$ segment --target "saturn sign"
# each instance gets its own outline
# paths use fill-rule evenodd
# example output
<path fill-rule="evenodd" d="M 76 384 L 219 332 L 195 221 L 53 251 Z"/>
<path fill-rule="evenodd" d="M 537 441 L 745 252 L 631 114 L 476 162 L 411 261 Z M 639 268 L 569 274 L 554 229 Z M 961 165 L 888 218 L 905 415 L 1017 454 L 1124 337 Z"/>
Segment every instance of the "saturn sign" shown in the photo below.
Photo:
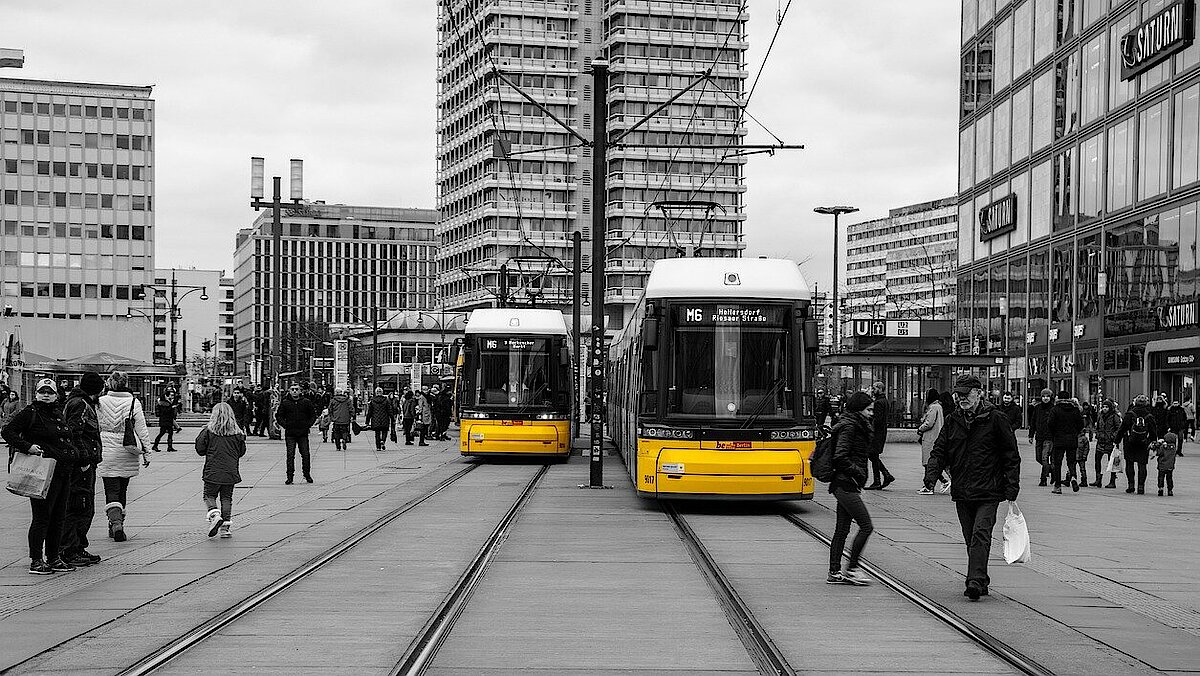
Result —
<path fill-rule="evenodd" d="M 1194 37 L 1194 0 L 1178 0 L 1148 19 L 1135 29 L 1123 36 L 1120 41 L 1120 54 L 1122 61 L 1121 76 L 1123 80 L 1131 79 L 1168 58 L 1172 54 L 1192 44 Z"/>

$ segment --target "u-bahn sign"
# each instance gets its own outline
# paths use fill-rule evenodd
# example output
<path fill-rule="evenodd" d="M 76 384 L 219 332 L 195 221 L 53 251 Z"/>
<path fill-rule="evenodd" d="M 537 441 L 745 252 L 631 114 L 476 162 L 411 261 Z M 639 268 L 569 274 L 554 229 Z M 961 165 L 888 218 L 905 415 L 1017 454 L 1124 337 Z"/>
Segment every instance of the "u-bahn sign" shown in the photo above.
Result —
<path fill-rule="evenodd" d="M 1016 230 L 1016 209 L 1017 199 L 1015 194 L 1010 194 L 982 208 L 978 215 L 979 237 L 982 243 L 994 238 Z"/>
<path fill-rule="evenodd" d="M 1194 0 L 1178 0 L 1145 21 L 1134 30 L 1122 36 L 1119 46 L 1122 61 L 1121 76 L 1123 80 L 1131 79 L 1168 58 L 1174 53 L 1191 45 L 1194 39 Z"/>

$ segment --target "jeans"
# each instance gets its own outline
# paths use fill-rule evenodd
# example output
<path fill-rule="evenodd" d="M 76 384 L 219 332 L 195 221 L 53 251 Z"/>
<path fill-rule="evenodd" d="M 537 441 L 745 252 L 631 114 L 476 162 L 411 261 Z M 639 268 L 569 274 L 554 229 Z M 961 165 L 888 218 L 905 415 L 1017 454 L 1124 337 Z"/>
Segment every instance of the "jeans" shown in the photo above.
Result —
<path fill-rule="evenodd" d="M 990 580 L 988 573 L 988 560 L 992 538 L 992 533 L 997 519 L 998 502 L 984 501 L 962 501 L 955 504 L 967 550 L 968 562 L 966 579 L 968 583 L 974 579 L 984 587 L 989 586 Z"/>
<path fill-rule="evenodd" d="M 298 448 L 299 450 L 302 462 L 302 471 L 305 478 L 310 478 L 310 462 L 309 439 L 307 434 L 300 436 L 294 436 L 286 434 L 284 436 L 286 450 L 287 454 L 286 459 L 286 475 L 288 479 L 292 479 L 294 475 L 295 465 L 295 455 Z"/>
<path fill-rule="evenodd" d="M 1133 461 L 1126 455 L 1125 462 L 1125 471 L 1128 484 L 1128 488 L 1135 488 L 1135 473 L 1137 478 L 1136 484 L 1137 490 L 1143 490 L 1147 476 L 1147 461 Z"/>
<path fill-rule="evenodd" d="M 77 553 L 86 550 L 89 544 L 87 534 L 90 529 L 95 513 L 95 493 L 96 469 L 93 465 L 86 472 L 74 466 L 70 472 L 67 504 L 61 540 L 61 550 L 65 553 Z"/>
<path fill-rule="evenodd" d="M 111 503 L 116 502 L 123 506 L 127 505 L 127 488 L 131 477 L 103 477 L 102 480 L 105 492 L 105 499 L 106 503 Z"/>
<path fill-rule="evenodd" d="M 402 427 L 406 444 L 411 445 L 413 441 L 414 425 L 414 420 L 411 418 L 404 418 L 402 421 Z"/>
<path fill-rule="evenodd" d="M 882 461 L 880 454 L 873 454 L 869 457 L 870 461 L 874 485 L 879 485 L 882 479 L 892 476 Z"/>
<path fill-rule="evenodd" d="M 838 571 L 845 544 L 852 522 L 858 523 L 858 530 L 851 545 L 851 551 L 846 567 L 851 570 L 857 568 L 860 556 L 867 540 L 873 531 L 873 526 L 869 513 L 862 500 L 860 493 L 848 491 L 835 485 L 831 490 L 837 502 L 835 530 L 831 541 L 829 565 L 830 572 Z"/>
<path fill-rule="evenodd" d="M 160 425 L 158 434 L 153 443 L 153 448 L 157 449 L 161 439 L 165 434 L 167 437 L 167 443 L 168 449 L 173 448 L 174 423 L 164 427 Z"/>
<path fill-rule="evenodd" d="M 344 450 L 348 445 L 351 435 L 351 425 L 347 424 L 332 424 L 332 432 L 336 450 Z"/>
<path fill-rule="evenodd" d="M 30 560 L 43 559 L 43 545 L 45 552 L 44 560 L 49 562 L 59 557 L 62 532 L 69 494 L 70 480 L 70 471 L 59 471 L 56 466 L 46 499 L 30 499 L 32 514 L 32 518 L 28 533 Z"/>
<path fill-rule="evenodd" d="M 219 498 L 221 518 L 226 521 L 230 520 L 232 508 L 233 484 L 221 484 L 205 481 L 203 491 L 203 499 L 207 508 L 210 510 L 217 508 Z"/>
<path fill-rule="evenodd" d="M 384 449 L 387 440 L 388 430 L 387 428 L 379 428 L 374 430 L 375 442 L 376 449 Z"/>
<path fill-rule="evenodd" d="M 1173 470 L 1159 470 L 1157 476 L 1157 484 L 1160 491 L 1164 488 L 1164 481 L 1165 479 L 1165 484 L 1168 491 L 1173 492 L 1173 488 L 1174 484 L 1173 479 Z"/>
<path fill-rule="evenodd" d="M 1041 467 L 1039 480 L 1044 480 L 1049 476 L 1051 460 L 1053 456 L 1053 446 L 1052 442 L 1044 440 L 1035 440 L 1036 460 Z"/>
<path fill-rule="evenodd" d="M 1055 487 L 1059 487 L 1064 483 L 1069 483 L 1070 479 L 1076 477 L 1074 457 L 1077 449 L 1070 447 L 1054 447 L 1052 451 L 1051 468 L 1052 482 Z M 1062 466 L 1065 459 L 1066 461 L 1068 473 L 1064 480 L 1062 474 Z"/>

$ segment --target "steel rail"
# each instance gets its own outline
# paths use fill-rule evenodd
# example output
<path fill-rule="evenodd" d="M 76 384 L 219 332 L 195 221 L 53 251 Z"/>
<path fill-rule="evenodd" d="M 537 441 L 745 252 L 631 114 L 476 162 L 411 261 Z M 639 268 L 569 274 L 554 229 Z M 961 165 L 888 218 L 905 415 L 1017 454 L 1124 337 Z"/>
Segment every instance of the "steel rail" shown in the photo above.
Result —
<path fill-rule="evenodd" d="M 796 672 L 755 617 L 722 570 L 685 520 L 670 503 L 662 503 L 663 509 L 671 520 L 685 546 L 712 588 L 726 613 L 728 619 L 761 673 L 783 676 L 793 676 Z"/>
<path fill-rule="evenodd" d="M 866 560 L 860 558 L 859 566 L 891 589 L 1021 672 L 1033 676 L 1052 676 L 1054 672 L 967 620 Z M 831 539 L 818 529 L 794 514 L 780 514 L 786 520 L 827 546 L 831 546 Z"/>
<path fill-rule="evenodd" d="M 137 676 L 150 673 L 162 667 L 189 649 L 209 638 L 222 629 L 347 551 L 389 523 L 437 494 L 479 466 L 473 464 L 458 471 L 424 494 L 391 511 L 291 572 L 149 655 L 121 672 L 121 676 Z"/>
<path fill-rule="evenodd" d="M 463 611 L 473 592 L 499 548 L 507 538 L 511 527 L 531 496 L 535 487 L 549 469 L 549 465 L 543 465 L 525 486 L 514 503 L 502 518 L 458 580 L 389 674 L 393 676 L 422 674 L 427 667 Z"/>

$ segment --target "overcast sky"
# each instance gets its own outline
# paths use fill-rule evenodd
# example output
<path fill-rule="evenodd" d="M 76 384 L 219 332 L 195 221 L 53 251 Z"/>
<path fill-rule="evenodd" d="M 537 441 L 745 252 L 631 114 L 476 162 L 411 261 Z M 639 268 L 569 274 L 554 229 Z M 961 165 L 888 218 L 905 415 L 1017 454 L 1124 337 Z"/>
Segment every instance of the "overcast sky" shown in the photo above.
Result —
<path fill-rule="evenodd" d="M 431 0 L 197 2 L 180 0 L 0 0 L 0 47 L 25 49 L 26 68 L 0 71 L 2 76 L 155 86 L 157 265 L 231 270 L 234 234 L 255 218 L 248 205 L 249 156 L 265 156 L 268 174 L 286 174 L 289 157 L 305 159 L 305 197 L 366 205 L 434 207 L 436 4 Z M 952 195 L 956 187 L 959 3 L 946 0 L 844 0 L 818 2 L 794 0 L 749 110 L 787 143 L 804 143 L 808 149 L 749 159 L 747 255 L 784 255 L 807 262 L 805 272 L 827 289 L 831 278 L 831 217 L 812 214 L 813 206 L 848 203 L 862 209 L 861 220 L 883 216 L 890 208 Z M 750 74 L 757 71 L 783 3 L 750 1 Z M 751 122 L 750 143 L 770 139 Z"/>

